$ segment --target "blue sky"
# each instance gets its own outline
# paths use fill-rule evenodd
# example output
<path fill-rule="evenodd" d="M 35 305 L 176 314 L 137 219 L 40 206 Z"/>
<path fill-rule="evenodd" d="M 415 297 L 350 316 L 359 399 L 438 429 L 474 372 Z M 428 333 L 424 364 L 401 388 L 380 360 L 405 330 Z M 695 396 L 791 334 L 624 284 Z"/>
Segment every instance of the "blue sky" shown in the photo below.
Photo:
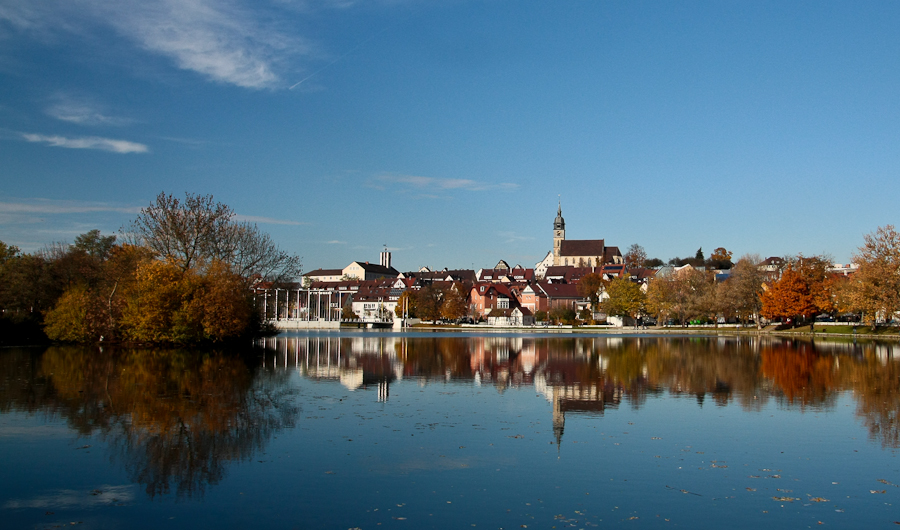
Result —
<path fill-rule="evenodd" d="M 43 0 L 0 0 L 0 239 L 30 252 L 94 228 L 115 233 L 160 192 L 210 194 L 273 235 L 282 247 L 303 257 L 305 270 L 342 267 L 353 260 L 375 260 L 387 244 L 399 269 L 491 267 L 499 260 L 531 266 L 548 252 L 559 196 L 570 240 L 602 238 L 624 250 L 634 242 L 662 260 L 723 246 L 739 255 L 827 254 L 846 263 L 866 233 L 897 221 L 900 155 L 900 4 L 893 2 L 696 2 L 307 0 Z"/>

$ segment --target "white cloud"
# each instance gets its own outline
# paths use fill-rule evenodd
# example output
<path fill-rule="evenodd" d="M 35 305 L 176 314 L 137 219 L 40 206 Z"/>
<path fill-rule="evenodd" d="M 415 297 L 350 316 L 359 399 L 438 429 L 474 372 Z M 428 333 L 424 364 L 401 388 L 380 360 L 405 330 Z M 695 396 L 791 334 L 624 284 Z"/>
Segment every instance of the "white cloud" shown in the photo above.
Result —
<path fill-rule="evenodd" d="M 512 243 L 522 241 L 530 241 L 536 239 L 532 236 L 528 236 L 518 235 L 515 232 L 507 231 L 505 232 L 498 232 L 498 236 L 505 238 L 505 243 Z"/>
<path fill-rule="evenodd" d="M 326 244 L 342 244 L 340 245 L 347 244 L 347 242 L 346 241 L 332 240 L 331 241 L 327 241 Z"/>
<path fill-rule="evenodd" d="M 75 149 L 95 149 L 125 154 L 128 153 L 145 153 L 150 150 L 146 145 L 124 140 L 120 140 L 98 137 L 78 137 L 72 138 L 55 135 L 46 135 L 27 133 L 21 133 L 22 137 L 29 142 L 40 143 L 46 143 L 52 146 Z"/>
<path fill-rule="evenodd" d="M 110 26 L 120 35 L 148 52 L 170 58 L 179 69 L 194 71 L 214 81 L 250 88 L 269 88 L 283 85 L 278 72 L 289 57 L 311 54 L 311 46 L 303 39 L 281 26 L 283 11 L 273 11 L 272 6 L 234 0 L 79 0 L 6 0 L 0 7 L 0 21 L 5 20 L 14 27 L 48 41 L 60 30 L 93 39 L 97 25 Z"/>
<path fill-rule="evenodd" d="M 112 205 L 105 203 L 100 203 L 77 201 L 64 201 L 45 199 L 32 199 L 19 202 L 6 202 L 0 201 L 0 215 L 47 215 L 70 214 L 104 212 L 135 214 L 140 213 L 141 207 Z"/>
<path fill-rule="evenodd" d="M 375 177 L 369 182 L 369 186 L 384 190 L 389 185 L 402 189 L 429 190 L 438 191 L 451 190 L 484 191 L 494 190 L 507 191 L 518 189 L 519 185 L 512 183 L 492 183 L 477 181 L 469 179 L 449 179 L 411 175 L 383 174 Z M 438 195 L 423 195 L 427 198 L 438 198 Z"/>
<path fill-rule="evenodd" d="M 53 98 L 57 101 L 45 109 L 46 114 L 59 120 L 80 125 L 98 126 L 102 125 L 111 126 L 120 126 L 130 124 L 131 120 L 124 118 L 109 115 L 100 105 L 86 99 L 78 99 L 63 95 Z"/>

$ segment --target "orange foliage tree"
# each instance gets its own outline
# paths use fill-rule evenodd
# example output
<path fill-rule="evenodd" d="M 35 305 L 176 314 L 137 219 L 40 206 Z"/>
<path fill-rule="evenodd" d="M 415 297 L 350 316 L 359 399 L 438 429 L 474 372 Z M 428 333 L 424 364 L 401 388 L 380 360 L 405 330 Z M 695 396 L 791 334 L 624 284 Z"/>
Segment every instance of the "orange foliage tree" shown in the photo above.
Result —
<path fill-rule="evenodd" d="M 789 265 L 782 274 L 781 278 L 769 287 L 761 296 L 762 305 L 761 314 L 768 319 L 785 318 L 795 318 L 799 317 L 808 318 L 818 313 L 817 308 L 810 293 L 809 285 L 800 273 L 794 270 L 793 265 Z"/>

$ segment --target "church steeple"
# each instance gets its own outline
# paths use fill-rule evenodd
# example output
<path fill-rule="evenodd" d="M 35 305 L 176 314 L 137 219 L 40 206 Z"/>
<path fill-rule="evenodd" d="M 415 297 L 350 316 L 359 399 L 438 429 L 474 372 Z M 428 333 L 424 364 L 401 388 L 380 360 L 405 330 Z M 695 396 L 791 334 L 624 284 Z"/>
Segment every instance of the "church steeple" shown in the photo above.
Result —
<path fill-rule="evenodd" d="M 553 237 L 554 245 L 553 249 L 554 261 L 553 265 L 561 265 L 560 260 L 561 241 L 565 240 L 565 222 L 561 213 L 561 200 L 559 201 L 557 215 L 554 221 L 553 230 Z"/>
<path fill-rule="evenodd" d="M 562 216 L 561 211 L 561 200 L 558 205 L 558 210 L 557 215 L 554 221 L 554 230 L 565 230 L 565 222 Z"/>

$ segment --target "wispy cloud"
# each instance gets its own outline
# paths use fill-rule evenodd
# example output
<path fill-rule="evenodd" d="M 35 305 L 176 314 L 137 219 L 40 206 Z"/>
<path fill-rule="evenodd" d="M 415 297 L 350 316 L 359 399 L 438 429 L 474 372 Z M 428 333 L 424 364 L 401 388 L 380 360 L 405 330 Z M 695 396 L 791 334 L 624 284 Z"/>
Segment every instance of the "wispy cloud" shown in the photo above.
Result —
<path fill-rule="evenodd" d="M 23 31 L 50 40 L 47 36 L 59 31 L 90 36 L 98 25 L 111 26 L 119 35 L 150 53 L 167 57 L 180 69 L 196 72 L 214 81 L 254 89 L 284 86 L 278 72 L 285 69 L 287 60 L 297 56 L 311 55 L 313 48 L 306 40 L 282 25 L 280 11 L 273 11 L 273 5 L 230 0 L 121 0 L 114 2 L 106 0 L 10 0 L 0 5 L 0 19 Z"/>
<path fill-rule="evenodd" d="M 332 241 L 327 241 L 326 244 L 333 245 L 343 245 L 348 243 L 346 241 L 334 240 L 330 240 Z"/>
<path fill-rule="evenodd" d="M 47 135 L 28 133 L 21 133 L 22 138 L 29 142 L 40 143 L 45 143 L 55 147 L 59 147 L 75 149 L 94 149 L 107 151 L 124 154 L 131 153 L 144 153 L 149 152 L 149 148 L 144 144 L 123 140 L 112 139 L 99 137 L 75 137 L 73 138 L 55 135 Z"/>
<path fill-rule="evenodd" d="M 261 224 L 295 225 L 308 225 L 308 222 L 301 222 L 290 220 L 277 219 L 273 218 L 258 216 L 235 215 L 234 219 L 238 221 Z"/>
<path fill-rule="evenodd" d="M 389 188 L 401 190 L 414 190 L 418 192 L 425 190 L 440 191 L 462 190 L 469 191 L 488 191 L 492 190 L 509 191 L 517 189 L 518 185 L 514 183 L 494 183 L 465 179 L 453 179 L 429 177 L 412 175 L 383 174 L 374 177 L 367 183 L 371 187 L 383 190 Z M 438 194 L 422 194 L 423 198 L 440 198 Z"/>
<path fill-rule="evenodd" d="M 120 126 L 130 124 L 132 120 L 125 118 L 110 115 L 101 105 L 83 98 L 76 98 L 66 95 L 57 95 L 53 103 L 45 109 L 46 114 L 59 120 L 80 125 L 93 126 Z"/>
<path fill-rule="evenodd" d="M 498 232 L 498 236 L 505 239 L 504 243 L 512 243 L 522 241 L 530 241 L 536 238 L 532 236 L 527 236 L 519 235 L 514 232 L 508 231 L 504 232 Z"/>
<path fill-rule="evenodd" d="M 51 199 L 29 199 L 16 202 L 0 201 L 0 214 L 13 215 L 27 214 L 32 215 L 53 215 L 108 212 L 135 214 L 140 213 L 141 207 L 135 206 L 121 206 L 95 202 L 49 200 Z"/>
<path fill-rule="evenodd" d="M 195 71 L 213 80 L 248 88 L 265 88 L 277 85 L 281 81 L 275 69 L 284 56 L 309 52 L 309 46 L 300 38 L 281 32 L 272 23 L 264 24 L 253 10 L 244 8 L 235 2 L 206 0 L 144 0 L 135 2 L 115 3 L 119 7 L 111 10 L 110 22 L 123 36 L 134 39 L 143 49 L 169 57 L 181 69 Z"/>

